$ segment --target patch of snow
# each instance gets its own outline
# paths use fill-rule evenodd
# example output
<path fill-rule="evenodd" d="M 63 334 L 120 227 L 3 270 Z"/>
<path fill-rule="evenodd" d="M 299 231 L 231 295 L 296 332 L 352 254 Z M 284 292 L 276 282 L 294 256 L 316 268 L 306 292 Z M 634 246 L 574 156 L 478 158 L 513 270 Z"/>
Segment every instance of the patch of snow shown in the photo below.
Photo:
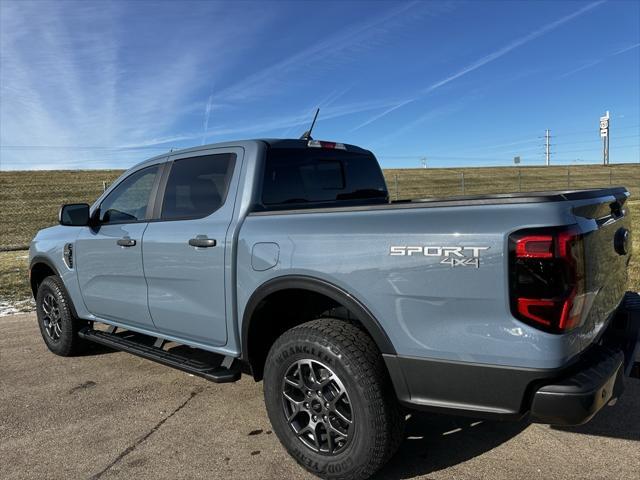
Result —
<path fill-rule="evenodd" d="M 17 300 L 13 301 L 9 300 L 0 300 L 0 317 L 6 316 L 18 313 L 30 312 L 35 310 L 35 303 L 33 299 L 28 299 L 24 300 Z"/>

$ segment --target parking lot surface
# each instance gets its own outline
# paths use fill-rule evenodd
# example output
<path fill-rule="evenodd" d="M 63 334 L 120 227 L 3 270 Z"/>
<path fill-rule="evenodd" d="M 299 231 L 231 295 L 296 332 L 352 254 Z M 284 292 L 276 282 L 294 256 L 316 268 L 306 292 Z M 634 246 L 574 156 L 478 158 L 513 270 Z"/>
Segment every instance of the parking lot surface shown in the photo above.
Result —
<path fill-rule="evenodd" d="M 112 479 L 116 478 L 290 479 L 313 478 L 295 463 L 282 448 L 270 427 L 263 404 L 262 385 L 247 377 L 234 384 L 215 384 L 128 354 L 97 349 L 82 357 L 62 358 L 49 353 L 41 339 L 33 313 L 0 317 L 0 479 Z M 526 423 L 492 422 L 422 413 L 412 415 L 407 422 L 406 438 L 398 454 L 376 477 L 380 479 L 535 479 L 564 478 L 622 479 L 637 478 L 640 471 L 640 380 L 628 380 L 625 393 L 615 406 L 606 408 L 586 426 L 562 429 Z"/>

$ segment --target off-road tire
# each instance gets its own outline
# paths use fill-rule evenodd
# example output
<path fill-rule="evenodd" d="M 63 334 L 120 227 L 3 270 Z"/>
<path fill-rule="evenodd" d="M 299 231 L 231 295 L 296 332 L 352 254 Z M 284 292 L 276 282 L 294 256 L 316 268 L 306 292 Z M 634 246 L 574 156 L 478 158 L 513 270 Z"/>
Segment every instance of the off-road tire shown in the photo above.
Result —
<path fill-rule="evenodd" d="M 43 280 L 38 289 L 36 296 L 36 311 L 39 328 L 45 343 L 52 353 L 62 356 L 73 356 L 83 351 L 87 343 L 77 336 L 80 329 L 88 325 L 87 321 L 75 318 L 72 312 L 70 299 L 60 278 L 56 276 L 49 276 Z M 51 311 L 52 307 L 57 312 L 55 316 L 57 320 L 55 329 L 51 325 Z M 56 303 L 54 308 L 51 299 Z"/>
<path fill-rule="evenodd" d="M 403 438 L 404 419 L 381 354 L 368 334 L 352 323 L 336 319 L 326 318 L 311 321 L 292 328 L 279 337 L 270 349 L 266 360 L 264 380 L 264 394 L 267 411 L 274 430 L 282 444 L 301 466 L 319 477 L 331 480 L 368 478 L 385 464 L 397 450 Z M 291 367 L 301 372 L 300 361 L 308 359 L 327 366 L 340 381 L 348 394 L 350 407 L 353 411 L 351 437 L 346 440 L 343 449 L 332 454 L 316 451 L 301 440 L 287 420 L 285 411 L 288 400 L 282 400 L 285 387 L 285 375 L 290 375 Z M 328 431 L 321 425 L 320 432 Z"/>

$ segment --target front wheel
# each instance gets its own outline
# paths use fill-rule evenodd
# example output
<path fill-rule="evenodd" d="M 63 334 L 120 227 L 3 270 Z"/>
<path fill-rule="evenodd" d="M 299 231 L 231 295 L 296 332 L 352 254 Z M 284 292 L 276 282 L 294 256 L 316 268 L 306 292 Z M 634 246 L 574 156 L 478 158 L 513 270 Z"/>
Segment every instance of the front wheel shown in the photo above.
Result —
<path fill-rule="evenodd" d="M 36 308 L 38 323 L 44 341 L 51 352 L 61 356 L 70 356 L 80 352 L 85 342 L 78 335 L 78 331 L 89 323 L 75 318 L 71 310 L 70 300 L 59 277 L 55 276 L 49 276 L 43 280 L 38 289 L 36 296 Z"/>
<path fill-rule="evenodd" d="M 337 319 L 319 319 L 298 326 L 284 333 L 271 348 L 266 361 L 264 383 L 264 392 L 267 411 L 275 432 L 285 448 L 307 470 L 325 479 L 363 479 L 369 477 L 388 461 L 395 452 L 402 438 L 404 422 L 381 355 L 372 339 L 355 325 Z"/>

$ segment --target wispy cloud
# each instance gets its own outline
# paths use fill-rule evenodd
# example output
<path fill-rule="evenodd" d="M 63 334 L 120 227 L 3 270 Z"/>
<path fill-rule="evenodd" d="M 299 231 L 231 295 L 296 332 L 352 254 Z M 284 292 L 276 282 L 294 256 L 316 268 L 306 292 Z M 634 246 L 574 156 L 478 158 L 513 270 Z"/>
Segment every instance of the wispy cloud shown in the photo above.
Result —
<path fill-rule="evenodd" d="M 382 146 L 388 145 L 391 141 L 402 135 L 410 132 L 426 122 L 432 121 L 459 111 L 463 109 L 471 99 L 477 98 L 477 95 L 465 95 L 452 102 L 429 109 L 429 111 L 423 114 L 380 138 L 377 145 Z M 425 142 L 430 142 L 428 136 L 421 135 Z"/>
<path fill-rule="evenodd" d="M 334 104 L 335 101 L 347 93 L 353 87 L 353 83 L 344 87 L 335 89 L 333 90 L 319 101 L 315 103 L 308 105 L 306 109 L 302 109 L 304 115 L 305 113 L 310 120 L 315 112 L 316 108 L 320 108 L 323 115 L 325 110 L 329 107 Z M 294 126 L 288 126 L 283 132 L 281 136 L 284 138 L 288 138 L 293 130 Z"/>
<path fill-rule="evenodd" d="M 558 76 L 557 79 L 562 79 L 570 76 L 576 73 L 584 70 L 599 64 L 611 58 L 635 49 L 640 47 L 640 43 L 636 43 L 617 50 L 602 57 L 594 60 L 591 60 L 578 67 L 573 69 Z"/>
<path fill-rule="evenodd" d="M 98 166 L 106 162 L 116 166 L 130 165 L 141 157 L 112 154 L 162 148 L 195 140 L 201 142 L 230 135 L 275 133 L 279 129 L 292 129 L 309 122 L 309 115 L 297 102 L 268 109 L 269 113 L 259 114 L 267 100 L 290 97 L 291 87 L 309 84 L 329 70 L 350 62 L 364 51 L 384 45 L 408 24 L 448 8 L 447 4 L 426 4 L 416 1 L 377 10 L 380 15 L 361 15 L 361 22 L 349 22 L 325 36 L 240 79 L 236 73 L 247 52 L 254 52 L 252 63 L 259 61 L 264 44 L 283 12 L 277 2 L 266 12 L 263 3 L 192 2 L 187 9 L 163 1 L 154 6 L 153 13 L 137 2 L 3 2 L 0 18 L 1 95 L 0 110 L 0 168 L 28 168 L 50 162 L 52 168 L 76 165 Z M 342 101 L 349 87 L 333 89 L 320 103 L 323 121 L 390 105 L 390 100 Z M 253 115 L 227 115 L 243 111 L 238 104 L 243 104 Z M 215 30 L 207 19 L 215 19 Z"/>
<path fill-rule="evenodd" d="M 511 42 L 489 54 L 482 57 L 459 70 L 436 82 L 419 91 L 416 95 L 401 101 L 384 111 L 373 116 L 355 127 L 352 131 L 358 130 L 382 118 L 392 112 L 400 108 L 416 101 L 451 82 L 476 70 L 500 58 L 514 50 L 546 34 L 572 20 L 592 10 L 602 4 L 606 0 L 600 0 L 584 6 L 576 11 L 559 19 L 547 24 L 540 28 L 533 31 L 526 35 Z"/>
<path fill-rule="evenodd" d="M 203 127 L 203 132 L 202 136 L 201 145 L 205 143 L 208 132 L 208 128 L 210 116 L 213 108 L 213 92 L 209 97 L 205 109 Z"/>
<path fill-rule="evenodd" d="M 322 68 L 328 66 L 335 67 L 336 63 L 346 62 L 350 59 L 347 53 L 377 46 L 376 41 L 388 37 L 391 32 L 410 21 L 414 21 L 422 15 L 436 14 L 448 5 L 439 6 L 430 4 L 426 5 L 418 1 L 403 3 L 390 10 L 373 18 L 368 18 L 330 35 L 326 38 L 283 58 L 275 63 L 253 73 L 217 93 L 216 99 L 226 102 L 237 102 L 250 100 L 265 95 L 271 95 L 285 84 L 291 83 L 293 78 L 299 79 L 300 73 L 317 76 Z M 408 15 L 409 11 L 416 15 Z"/>
<path fill-rule="evenodd" d="M 237 125 L 224 124 L 214 125 L 209 128 L 209 139 L 214 139 L 218 137 L 228 137 L 234 135 L 266 135 L 278 131 L 282 129 L 308 125 L 311 121 L 310 110 L 288 115 L 275 115 L 260 119 L 256 119 L 252 122 L 248 124 L 244 123 Z M 322 121 L 328 120 L 386 107 L 390 104 L 390 100 L 371 100 L 373 101 L 355 102 L 329 106 L 325 105 L 321 112 L 321 117 Z"/>
<path fill-rule="evenodd" d="M 351 131 L 352 132 L 356 131 L 384 117 L 396 110 L 417 100 L 420 97 L 413 97 L 393 104 L 388 108 L 370 118 L 354 127 Z"/>
<path fill-rule="evenodd" d="M 238 38 L 236 26 L 240 20 L 249 22 L 248 31 L 260 31 L 260 22 L 267 22 L 271 16 L 246 15 L 246 10 L 213 3 L 196 2 L 180 14 L 180 21 L 176 23 L 174 6 L 163 2 L 155 6 L 153 20 L 132 22 L 126 19 L 138 16 L 136 1 L 132 4 L 105 2 L 3 2 L 0 18 L 1 97 L 0 108 L 0 168 L 29 168 L 49 161 L 53 169 L 79 161 L 92 166 L 105 158 L 105 150 L 99 148 L 76 151 L 53 149 L 46 153 L 36 149 L 17 151 L 4 146 L 97 146 L 147 145 L 166 137 L 176 140 L 175 128 L 190 112 L 195 97 L 221 73 L 252 38 L 248 35 Z M 210 34 L 210 26 L 201 19 L 206 16 L 232 20 L 217 22 L 214 36 Z M 131 164 L 131 157 L 117 157 L 118 165 Z"/>

